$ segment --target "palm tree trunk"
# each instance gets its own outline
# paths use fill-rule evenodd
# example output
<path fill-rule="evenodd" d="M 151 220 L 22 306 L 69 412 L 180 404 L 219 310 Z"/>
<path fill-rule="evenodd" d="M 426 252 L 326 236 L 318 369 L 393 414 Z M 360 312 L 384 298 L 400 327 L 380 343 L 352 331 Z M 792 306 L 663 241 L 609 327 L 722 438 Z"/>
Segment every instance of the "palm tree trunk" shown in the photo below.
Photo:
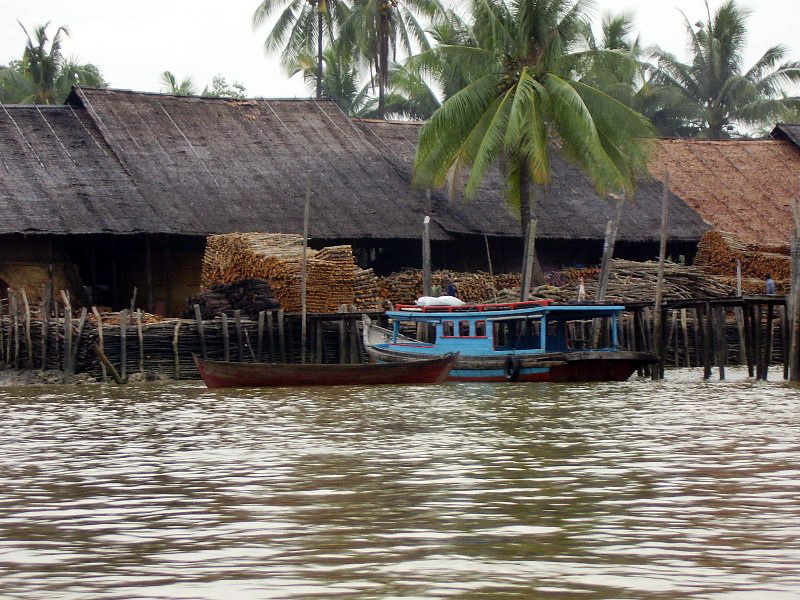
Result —
<path fill-rule="evenodd" d="M 389 41 L 389 11 L 391 10 L 389 2 L 384 0 L 381 6 L 379 29 L 379 48 L 378 73 L 379 87 L 378 110 L 378 117 L 383 119 L 385 115 L 385 90 L 388 77 Z"/>
<path fill-rule="evenodd" d="M 531 189 L 530 174 L 527 162 L 523 158 L 518 159 L 520 194 L 520 214 L 523 240 L 527 234 L 529 225 L 532 217 L 531 204 Z M 535 247 L 535 239 L 529 241 L 533 246 L 532 254 L 533 262 L 531 273 L 531 286 L 535 286 L 542 285 L 545 281 L 544 275 L 541 269 Z"/>
<path fill-rule="evenodd" d="M 318 100 L 322 97 L 322 86 L 323 64 L 323 15 L 324 5 L 322 1 L 319 1 L 317 8 L 317 24 L 318 30 L 317 49 L 318 53 L 317 60 L 317 79 L 316 96 Z"/>

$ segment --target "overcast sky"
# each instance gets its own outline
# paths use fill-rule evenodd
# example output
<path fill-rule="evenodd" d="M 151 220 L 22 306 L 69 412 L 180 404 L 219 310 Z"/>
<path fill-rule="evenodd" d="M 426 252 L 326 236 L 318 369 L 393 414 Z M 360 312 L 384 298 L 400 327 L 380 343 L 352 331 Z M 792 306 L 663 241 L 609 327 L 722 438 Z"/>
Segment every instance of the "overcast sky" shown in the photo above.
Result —
<path fill-rule="evenodd" d="M 201 90 L 215 74 L 223 74 L 229 83 L 239 81 L 245 85 L 248 96 L 285 97 L 304 97 L 311 93 L 297 77 L 289 80 L 274 58 L 265 57 L 262 46 L 265 30 L 253 31 L 250 20 L 259 0 L 137 0 L 131 3 L 108 0 L 0 0 L 0 65 L 20 57 L 26 41 L 17 19 L 30 30 L 37 24 L 67 25 L 71 36 L 64 46 L 66 55 L 98 65 L 111 87 L 144 91 L 159 91 L 159 74 L 171 70 L 179 79 L 190 75 Z M 686 59 L 682 10 L 692 22 L 707 18 L 703 0 L 597 0 L 598 13 L 628 11 L 633 14 L 644 43 L 658 45 Z M 759 58 L 769 46 L 779 43 L 787 44 L 792 59 L 800 60 L 800 0 L 741 0 L 740 5 L 753 11 L 748 23 L 750 36 L 745 58 L 746 67 Z M 712 12 L 722 0 L 709 0 Z"/>

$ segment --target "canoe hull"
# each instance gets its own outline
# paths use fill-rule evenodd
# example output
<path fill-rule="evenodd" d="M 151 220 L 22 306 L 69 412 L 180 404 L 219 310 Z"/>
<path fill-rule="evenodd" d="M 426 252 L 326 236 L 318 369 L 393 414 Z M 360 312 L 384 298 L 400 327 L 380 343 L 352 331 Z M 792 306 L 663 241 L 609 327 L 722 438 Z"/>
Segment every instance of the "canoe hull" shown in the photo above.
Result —
<path fill-rule="evenodd" d="M 199 373 L 208 388 L 246 387 L 317 386 L 350 385 L 420 384 L 442 383 L 447 380 L 448 374 L 454 365 L 457 355 L 451 354 L 445 356 L 429 357 L 418 357 L 414 360 L 378 364 L 334 365 L 314 364 L 238 363 L 204 360 L 196 355 L 194 357 Z"/>

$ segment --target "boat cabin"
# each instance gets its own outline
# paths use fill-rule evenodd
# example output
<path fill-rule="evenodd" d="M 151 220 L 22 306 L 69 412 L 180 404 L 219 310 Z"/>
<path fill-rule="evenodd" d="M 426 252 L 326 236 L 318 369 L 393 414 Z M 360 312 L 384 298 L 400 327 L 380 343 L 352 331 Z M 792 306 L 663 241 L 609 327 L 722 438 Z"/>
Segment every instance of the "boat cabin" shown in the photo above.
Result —
<path fill-rule="evenodd" d="M 522 353 L 531 354 L 589 350 L 598 351 L 618 351 L 618 320 L 625 307 L 608 305 L 554 305 L 539 303 L 524 303 L 535 305 L 519 308 L 514 305 L 502 305 L 497 311 L 485 307 L 493 305 L 480 305 L 480 311 L 471 305 L 460 307 L 421 307 L 400 306 L 398 310 L 386 312 L 392 324 L 391 340 L 387 340 L 393 349 L 425 353 L 459 352 L 463 355 L 483 355 L 498 353 Z M 592 347 L 592 333 L 600 326 L 599 347 Z"/>

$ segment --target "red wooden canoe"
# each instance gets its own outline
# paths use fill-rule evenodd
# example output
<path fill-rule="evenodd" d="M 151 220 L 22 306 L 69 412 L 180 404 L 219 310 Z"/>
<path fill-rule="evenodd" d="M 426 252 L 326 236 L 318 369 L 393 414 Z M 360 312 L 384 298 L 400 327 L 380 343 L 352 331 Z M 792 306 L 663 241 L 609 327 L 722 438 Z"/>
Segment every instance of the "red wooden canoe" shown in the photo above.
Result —
<path fill-rule="evenodd" d="M 404 384 L 444 383 L 455 363 L 458 354 L 450 354 L 435 358 L 383 364 L 297 364 L 271 363 L 246 363 L 205 360 L 196 355 L 192 355 L 202 378 L 208 388 L 239 387 L 305 386 Z"/>

